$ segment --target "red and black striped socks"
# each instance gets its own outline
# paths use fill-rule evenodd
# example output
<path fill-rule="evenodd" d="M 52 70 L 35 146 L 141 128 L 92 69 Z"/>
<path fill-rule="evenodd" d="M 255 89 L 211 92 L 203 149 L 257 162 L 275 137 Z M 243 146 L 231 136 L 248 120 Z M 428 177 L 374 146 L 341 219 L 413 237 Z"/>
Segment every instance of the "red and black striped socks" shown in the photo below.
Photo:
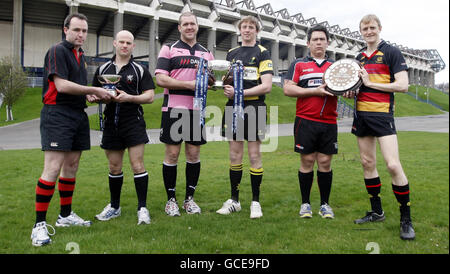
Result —
<path fill-rule="evenodd" d="M 46 216 L 49 206 L 51 200 L 53 196 L 55 189 L 56 182 L 50 182 L 43 179 L 39 178 L 36 188 L 36 200 L 35 204 L 36 218 L 36 223 L 46 221 Z M 60 214 L 62 217 L 66 217 L 70 215 L 71 211 L 72 199 L 73 193 L 75 186 L 75 178 L 67 178 L 59 177 L 58 189 L 60 196 L 60 203 L 61 209 Z"/>
<path fill-rule="evenodd" d="M 75 187 L 75 178 L 67 178 L 59 177 L 58 190 L 59 190 L 60 198 L 60 203 L 61 209 L 60 213 L 61 217 L 66 217 L 70 215 L 72 207 L 72 200 L 73 194 Z"/>
<path fill-rule="evenodd" d="M 50 202 L 54 193 L 55 189 L 56 182 L 50 182 L 46 181 L 41 178 L 39 178 L 36 188 L 36 200 L 35 204 L 36 218 L 36 223 L 38 223 L 46 220 L 46 216 L 49 205 Z"/>

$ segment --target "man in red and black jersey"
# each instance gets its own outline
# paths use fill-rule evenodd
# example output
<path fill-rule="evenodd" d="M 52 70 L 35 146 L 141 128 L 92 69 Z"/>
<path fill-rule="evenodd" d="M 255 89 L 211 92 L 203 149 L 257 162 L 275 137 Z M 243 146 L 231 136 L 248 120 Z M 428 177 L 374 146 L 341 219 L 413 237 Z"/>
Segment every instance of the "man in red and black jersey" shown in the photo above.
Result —
<path fill-rule="evenodd" d="M 72 197 L 75 186 L 75 179 L 82 150 L 90 150 L 90 140 L 89 121 L 85 111 L 86 105 L 86 95 L 91 94 L 103 100 L 110 100 L 111 96 L 105 89 L 96 87 L 88 87 L 86 65 L 81 47 L 86 39 L 88 27 L 87 18 L 81 14 L 71 14 L 64 20 L 64 31 L 66 39 L 50 48 L 45 56 L 44 67 L 43 107 L 41 113 L 40 126 L 42 150 L 44 151 L 44 168 L 41 176 L 38 181 L 36 189 L 36 222 L 31 235 L 32 243 L 35 247 L 51 243 L 47 228 L 46 219 L 47 210 L 55 189 L 56 181 L 59 175 L 58 189 L 60 194 L 61 211 L 55 226 L 65 227 L 74 225 L 89 226 L 92 222 L 83 220 L 71 211 Z"/>
<path fill-rule="evenodd" d="M 399 158 L 398 143 L 394 121 L 394 92 L 408 92 L 408 68 L 400 50 L 379 39 L 382 28 L 379 18 L 375 15 L 366 15 L 360 22 L 360 31 L 367 45 L 356 58 L 364 66 L 360 73 L 363 80 L 356 102 L 356 109 L 352 132 L 357 138 L 361 161 L 363 168 L 365 185 L 370 197 L 372 210 L 362 218 L 354 221 L 359 224 L 368 222 L 383 221 L 385 218 L 379 195 L 381 187 L 381 181 L 376 166 L 376 142 L 378 142 L 392 180 L 392 186 L 394 194 L 400 205 L 400 238 L 408 240 L 414 239 L 415 235 L 410 216 L 410 193 L 408 180 L 404 172 Z"/>
<path fill-rule="evenodd" d="M 302 203 L 299 214 L 303 218 L 313 217 L 310 202 L 310 192 L 314 176 L 314 165 L 317 161 L 317 179 L 319 187 L 321 200 L 319 214 L 324 218 L 334 218 L 333 209 L 328 205 L 333 175 L 331 167 L 332 154 L 337 154 L 338 149 L 337 136 L 337 97 L 325 90 L 326 84 L 322 83 L 323 74 L 333 61 L 327 57 L 326 52 L 329 40 L 329 34 L 326 28 L 319 24 L 309 29 L 307 36 L 307 45 L 311 53 L 306 57 L 296 59 L 291 65 L 284 83 L 284 95 L 297 98 L 296 113 L 296 118 L 294 126 L 295 146 L 295 151 L 301 153 L 301 163 L 298 175 L 302 199 Z M 344 95 L 350 97 L 350 91 Z"/>

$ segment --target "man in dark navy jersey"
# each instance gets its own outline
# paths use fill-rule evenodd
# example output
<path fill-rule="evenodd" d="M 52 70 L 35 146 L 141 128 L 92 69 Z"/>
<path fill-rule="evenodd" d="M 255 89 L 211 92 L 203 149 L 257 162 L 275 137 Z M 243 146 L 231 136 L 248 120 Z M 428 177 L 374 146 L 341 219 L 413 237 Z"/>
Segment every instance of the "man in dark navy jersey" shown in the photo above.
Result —
<path fill-rule="evenodd" d="M 45 56 L 44 67 L 43 107 L 41 113 L 40 128 L 42 149 L 44 153 L 44 168 L 41 176 L 38 181 L 36 189 L 36 221 L 31 234 L 32 243 L 35 247 L 51 243 L 47 227 L 46 218 L 47 210 L 55 189 L 56 181 L 59 175 L 58 191 L 59 189 L 61 210 L 55 225 L 60 227 L 77 226 L 90 226 L 91 222 L 83 220 L 71 210 L 72 198 L 75 186 L 75 179 L 82 150 L 90 150 L 89 120 L 84 110 L 86 106 L 86 95 L 91 94 L 102 100 L 111 100 L 111 95 L 103 88 L 87 86 L 87 77 L 86 64 L 81 47 L 86 40 L 88 28 L 87 18 L 81 14 L 70 14 L 64 21 L 65 40 L 51 47 Z"/>
<path fill-rule="evenodd" d="M 382 27 L 379 19 L 376 15 L 370 14 L 363 17 L 360 22 L 360 32 L 367 46 L 362 49 L 356 58 L 363 66 L 360 72 L 363 82 L 356 100 L 356 110 L 351 132 L 356 135 L 364 174 L 364 181 L 366 189 L 370 197 L 371 211 L 367 212 L 365 216 L 354 221 L 358 224 L 383 221 L 385 217 L 379 194 L 381 190 L 381 182 L 376 165 L 376 143 L 378 142 L 388 170 L 391 176 L 393 192 L 400 206 L 400 237 L 404 240 L 413 240 L 415 236 L 410 214 L 410 194 L 409 183 L 401 164 L 399 156 L 397 135 L 394 120 L 394 92 L 408 92 L 408 68 L 405 60 L 400 50 L 380 38 Z"/>

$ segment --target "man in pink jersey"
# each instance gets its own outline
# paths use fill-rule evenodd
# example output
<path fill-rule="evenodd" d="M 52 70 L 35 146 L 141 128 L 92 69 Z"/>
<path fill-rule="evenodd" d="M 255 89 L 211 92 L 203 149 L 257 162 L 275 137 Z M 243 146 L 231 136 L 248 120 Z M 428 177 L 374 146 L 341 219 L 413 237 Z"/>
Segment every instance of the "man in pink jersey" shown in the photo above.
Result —
<path fill-rule="evenodd" d="M 195 93 L 196 71 L 200 58 L 207 60 L 214 60 L 213 55 L 204 47 L 197 42 L 197 35 L 199 28 L 196 16 L 190 12 L 185 12 L 180 15 L 178 27 L 180 34 L 180 40 L 164 45 L 159 54 L 155 73 L 157 85 L 165 88 L 162 109 L 160 140 L 166 145 L 163 167 L 163 177 L 168 199 L 166 204 L 165 211 L 169 216 L 181 216 L 175 194 L 176 187 L 177 165 L 182 142 L 185 141 L 186 169 L 186 192 L 183 207 L 189 215 L 202 213 L 200 207 L 194 202 L 193 198 L 200 172 L 200 145 L 207 143 L 204 129 L 194 117 L 193 106 L 193 101 Z"/>

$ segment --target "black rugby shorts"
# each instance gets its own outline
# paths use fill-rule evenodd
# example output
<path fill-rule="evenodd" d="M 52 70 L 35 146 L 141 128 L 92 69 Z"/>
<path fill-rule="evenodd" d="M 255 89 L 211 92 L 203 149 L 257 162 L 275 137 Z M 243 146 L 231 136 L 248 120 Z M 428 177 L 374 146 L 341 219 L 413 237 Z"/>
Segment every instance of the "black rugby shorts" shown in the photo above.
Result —
<path fill-rule="evenodd" d="M 303 154 L 310 154 L 315 152 L 319 152 L 323 154 L 330 155 L 338 153 L 337 132 L 337 124 L 331 124 L 319 122 L 314 121 L 296 117 L 294 128 L 295 147 L 294 151 Z"/>
<path fill-rule="evenodd" d="M 393 116 L 374 116 L 358 115 L 354 118 L 351 132 L 355 135 L 359 137 L 372 136 L 377 137 L 381 137 L 396 134 L 396 129 Z"/>
<path fill-rule="evenodd" d="M 177 145 L 182 143 L 183 141 L 189 144 L 196 145 L 196 146 L 206 144 L 206 131 L 204 127 L 200 125 L 199 120 L 199 113 L 200 112 L 186 109 L 181 109 L 169 108 L 168 111 L 162 113 L 161 123 L 160 140 L 161 142 L 166 144 Z"/>
<path fill-rule="evenodd" d="M 73 108 L 61 105 L 44 105 L 41 111 L 40 122 L 41 144 L 43 151 L 75 151 L 90 150 L 90 133 L 88 117 L 84 109 Z"/>
<path fill-rule="evenodd" d="M 146 130 L 146 124 L 144 118 L 139 115 L 128 117 L 120 117 L 117 129 L 114 123 L 114 118 L 105 118 L 105 127 L 103 132 L 102 139 L 100 146 L 101 148 L 109 150 L 121 150 L 141 144 L 145 144 L 149 142 L 149 139 Z"/>
<path fill-rule="evenodd" d="M 228 140 L 241 141 L 247 140 L 248 141 L 261 141 L 265 139 L 266 128 L 267 114 L 267 106 L 263 101 L 244 101 L 244 119 L 243 123 L 238 123 L 237 132 L 233 133 L 232 128 L 233 106 L 233 102 L 230 101 L 226 104 L 223 117 L 222 118 L 222 125 L 221 136 L 227 138 Z"/>

